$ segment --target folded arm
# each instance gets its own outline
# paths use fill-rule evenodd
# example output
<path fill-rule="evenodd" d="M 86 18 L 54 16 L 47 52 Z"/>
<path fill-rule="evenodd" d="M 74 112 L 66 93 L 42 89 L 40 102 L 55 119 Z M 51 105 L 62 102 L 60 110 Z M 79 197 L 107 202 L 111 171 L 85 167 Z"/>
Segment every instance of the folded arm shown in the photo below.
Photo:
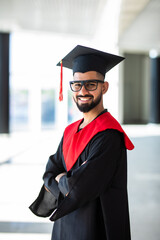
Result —
<path fill-rule="evenodd" d="M 70 176 L 64 175 L 60 180 L 58 185 L 59 189 L 64 188 L 64 186 L 68 186 L 68 193 L 67 197 L 63 200 L 56 211 L 51 218 L 51 220 L 55 220 L 69 213 L 82 206 L 86 203 L 96 198 L 106 190 L 110 185 L 117 168 L 118 161 L 120 157 L 122 149 L 122 140 L 121 135 L 118 131 L 110 130 L 98 135 L 91 141 L 88 158 L 87 158 L 85 163 L 78 168 L 72 171 Z"/>

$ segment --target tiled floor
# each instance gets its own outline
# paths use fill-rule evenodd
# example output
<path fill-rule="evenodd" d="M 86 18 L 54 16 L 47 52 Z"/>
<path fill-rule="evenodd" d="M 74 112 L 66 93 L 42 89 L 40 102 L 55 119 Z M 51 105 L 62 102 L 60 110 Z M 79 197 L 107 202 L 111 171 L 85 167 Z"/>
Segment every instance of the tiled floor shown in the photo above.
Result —
<path fill-rule="evenodd" d="M 56 132 L 50 132 L 32 136 L 29 134 L 17 134 L 9 136 L 4 135 L 0 135 L 0 187 L 1 191 L 0 196 L 0 240 L 49 240 L 51 235 L 52 223 L 47 219 L 39 218 L 33 215 L 28 208 L 37 195 L 42 183 L 42 175 L 49 155 L 55 152 L 56 149 L 61 136 Z M 160 154 L 160 126 L 156 125 L 148 125 L 146 126 L 124 126 L 124 128 L 135 144 L 135 150 L 128 152 L 128 185 L 129 195 L 130 213 L 132 233 L 132 240 L 160 240 Z"/>

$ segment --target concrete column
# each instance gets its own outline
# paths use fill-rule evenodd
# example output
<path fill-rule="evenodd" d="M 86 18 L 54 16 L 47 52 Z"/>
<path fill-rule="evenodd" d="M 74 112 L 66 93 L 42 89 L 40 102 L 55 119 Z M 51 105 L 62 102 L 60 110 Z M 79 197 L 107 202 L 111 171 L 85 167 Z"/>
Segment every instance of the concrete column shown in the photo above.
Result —
<path fill-rule="evenodd" d="M 150 122 L 153 123 L 160 123 L 160 56 L 153 58 L 151 58 L 151 76 L 150 93 Z"/>
<path fill-rule="evenodd" d="M 9 133 L 9 34 L 7 33 L 0 33 L 0 133 Z"/>
<path fill-rule="evenodd" d="M 149 87 L 150 81 L 149 77 L 150 73 L 149 59 L 148 55 L 142 54 L 130 53 L 127 53 L 123 54 L 126 58 L 124 62 L 123 75 L 121 78 L 123 77 L 123 81 L 121 81 L 121 86 L 120 90 L 121 92 L 119 94 L 121 99 L 120 102 L 121 105 L 120 108 L 122 114 L 121 118 L 121 122 L 125 123 L 126 124 L 143 124 L 148 123 L 149 119 L 149 99 L 150 91 Z"/>

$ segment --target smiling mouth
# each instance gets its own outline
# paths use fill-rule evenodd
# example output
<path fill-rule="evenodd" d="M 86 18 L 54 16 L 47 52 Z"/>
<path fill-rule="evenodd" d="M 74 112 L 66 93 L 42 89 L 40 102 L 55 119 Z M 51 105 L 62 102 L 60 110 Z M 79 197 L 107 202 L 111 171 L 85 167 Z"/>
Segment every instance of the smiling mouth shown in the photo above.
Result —
<path fill-rule="evenodd" d="M 83 102 L 86 102 L 92 99 L 92 97 L 78 97 L 78 101 L 79 100 Z"/>
<path fill-rule="evenodd" d="M 91 100 L 92 98 L 93 100 L 93 96 L 87 95 L 85 96 L 77 96 L 77 100 L 80 100 L 82 102 L 87 102 Z"/>

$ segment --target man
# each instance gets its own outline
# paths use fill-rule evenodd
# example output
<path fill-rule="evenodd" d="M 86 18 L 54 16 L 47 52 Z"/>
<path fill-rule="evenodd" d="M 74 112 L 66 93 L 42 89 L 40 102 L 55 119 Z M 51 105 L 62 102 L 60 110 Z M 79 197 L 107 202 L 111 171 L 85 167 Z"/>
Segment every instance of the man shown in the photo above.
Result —
<path fill-rule="evenodd" d="M 73 68 L 73 81 L 70 82 L 70 86 L 73 93 L 73 98 L 78 108 L 83 114 L 83 119 L 76 122 L 68 126 L 65 131 L 56 153 L 49 158 L 43 178 L 44 184 L 38 197 L 30 208 L 36 215 L 45 217 L 51 215 L 50 220 L 55 221 L 52 234 L 52 240 L 130 240 L 130 230 L 128 204 L 127 189 L 127 164 L 126 149 L 134 149 L 133 145 L 119 124 L 103 106 L 103 95 L 108 91 L 108 82 L 103 81 L 107 72 L 124 58 L 81 46 L 76 46 L 62 61 L 64 67 Z"/>

